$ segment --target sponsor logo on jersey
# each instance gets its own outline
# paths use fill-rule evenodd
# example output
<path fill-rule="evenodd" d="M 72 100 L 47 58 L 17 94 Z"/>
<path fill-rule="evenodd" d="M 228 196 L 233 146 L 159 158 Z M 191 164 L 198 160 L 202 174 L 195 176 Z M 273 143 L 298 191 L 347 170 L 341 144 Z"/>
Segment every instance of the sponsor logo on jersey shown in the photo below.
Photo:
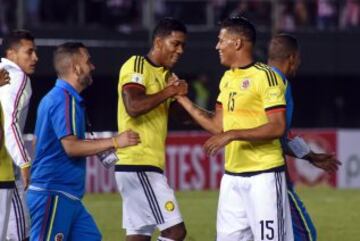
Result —
<path fill-rule="evenodd" d="M 175 206 L 173 202 L 171 201 L 167 201 L 165 204 L 165 209 L 170 212 L 172 212 L 175 208 Z"/>
<path fill-rule="evenodd" d="M 64 234 L 62 233 L 57 233 L 54 238 L 54 241 L 63 241 L 64 239 Z"/>

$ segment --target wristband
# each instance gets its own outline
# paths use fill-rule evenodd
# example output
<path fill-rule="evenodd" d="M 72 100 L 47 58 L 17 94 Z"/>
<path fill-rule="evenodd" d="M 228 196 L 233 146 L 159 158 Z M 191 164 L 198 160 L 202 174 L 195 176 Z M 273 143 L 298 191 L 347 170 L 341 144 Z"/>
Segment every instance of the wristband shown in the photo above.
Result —
<path fill-rule="evenodd" d="M 302 158 L 309 154 L 311 151 L 310 147 L 307 145 L 303 139 L 297 136 L 296 137 L 288 142 L 288 146 L 296 157 L 298 158 Z"/>
<path fill-rule="evenodd" d="M 112 136 L 113 147 L 116 149 L 120 148 L 115 138 L 113 137 Z"/>

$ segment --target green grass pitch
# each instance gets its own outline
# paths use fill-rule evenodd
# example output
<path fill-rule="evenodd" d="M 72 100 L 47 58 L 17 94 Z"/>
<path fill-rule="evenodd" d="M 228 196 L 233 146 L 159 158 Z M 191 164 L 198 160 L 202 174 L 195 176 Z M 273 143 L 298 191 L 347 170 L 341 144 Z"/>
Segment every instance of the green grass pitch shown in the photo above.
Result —
<path fill-rule="evenodd" d="M 307 187 L 301 187 L 297 189 L 314 221 L 318 231 L 318 241 L 360 241 L 360 190 L 340 190 L 324 187 L 309 188 Z M 185 192 L 177 192 L 177 198 L 184 218 L 188 233 L 186 241 L 211 241 L 215 240 L 215 223 L 218 191 L 187 191 Z M 120 241 L 125 240 L 125 234 L 121 227 L 121 200 L 118 194 L 89 194 L 84 198 L 84 202 L 90 213 L 92 213 L 103 235 L 103 241 Z"/>

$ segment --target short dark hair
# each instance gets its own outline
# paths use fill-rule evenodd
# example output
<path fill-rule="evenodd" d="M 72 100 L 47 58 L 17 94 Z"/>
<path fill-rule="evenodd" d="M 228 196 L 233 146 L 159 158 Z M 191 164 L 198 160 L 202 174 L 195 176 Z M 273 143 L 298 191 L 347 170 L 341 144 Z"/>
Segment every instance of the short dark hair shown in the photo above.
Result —
<path fill-rule="evenodd" d="M 27 30 L 20 29 L 18 30 L 14 30 L 10 32 L 3 37 L 2 45 L 3 55 L 7 56 L 6 55 L 6 52 L 11 49 L 18 48 L 21 40 L 25 40 L 34 41 L 34 37 L 31 32 Z"/>
<path fill-rule="evenodd" d="M 256 40 L 256 30 L 254 26 L 250 21 L 243 17 L 239 16 L 235 17 L 230 17 L 225 19 L 221 22 L 220 23 L 220 28 L 223 29 L 223 28 L 228 30 L 233 33 L 244 36 L 247 40 L 255 44 Z"/>
<path fill-rule="evenodd" d="M 297 39 L 293 36 L 289 34 L 283 33 L 281 33 L 276 35 L 270 40 L 268 51 L 268 56 L 269 60 L 284 60 L 290 56 L 290 55 L 295 54 L 298 50 L 299 52 L 299 45 Z"/>
<path fill-rule="evenodd" d="M 66 43 L 59 45 L 54 52 L 53 59 L 54 66 L 57 73 L 57 74 L 61 76 L 61 75 L 66 74 L 67 71 L 70 66 L 72 60 L 75 55 L 80 54 L 80 49 L 82 48 L 86 48 L 86 47 L 83 43 L 79 42 L 66 42 Z"/>
<path fill-rule="evenodd" d="M 184 33 L 185 35 L 187 32 L 187 30 L 185 25 L 180 21 L 176 19 L 168 17 L 166 17 L 159 21 L 159 22 L 153 30 L 152 39 L 153 40 L 157 37 L 164 37 L 169 35 L 174 31 L 179 31 Z"/>

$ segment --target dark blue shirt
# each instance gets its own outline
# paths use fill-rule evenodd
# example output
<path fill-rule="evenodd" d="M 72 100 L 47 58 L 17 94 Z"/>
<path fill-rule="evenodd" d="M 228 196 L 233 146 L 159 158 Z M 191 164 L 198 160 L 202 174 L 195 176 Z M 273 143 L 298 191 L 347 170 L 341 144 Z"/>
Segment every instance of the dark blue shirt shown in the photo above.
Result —
<path fill-rule="evenodd" d="M 292 122 L 294 108 L 294 104 L 291 87 L 290 83 L 287 79 L 285 75 L 277 68 L 272 66 L 273 71 L 275 71 L 282 79 L 286 87 L 285 91 L 286 109 L 286 135 L 289 130 L 290 130 Z"/>
<path fill-rule="evenodd" d="M 38 108 L 35 132 L 36 140 L 35 157 L 32 163 L 31 174 L 31 185 L 48 190 L 65 192 L 82 199 L 85 191 L 85 177 L 86 167 L 85 158 L 72 158 L 67 155 L 61 143 L 61 139 L 67 136 L 72 135 L 77 136 L 78 139 L 85 139 L 85 109 L 83 99 L 75 89 L 69 84 L 63 80 L 58 79 L 54 87 L 43 97 Z"/>

